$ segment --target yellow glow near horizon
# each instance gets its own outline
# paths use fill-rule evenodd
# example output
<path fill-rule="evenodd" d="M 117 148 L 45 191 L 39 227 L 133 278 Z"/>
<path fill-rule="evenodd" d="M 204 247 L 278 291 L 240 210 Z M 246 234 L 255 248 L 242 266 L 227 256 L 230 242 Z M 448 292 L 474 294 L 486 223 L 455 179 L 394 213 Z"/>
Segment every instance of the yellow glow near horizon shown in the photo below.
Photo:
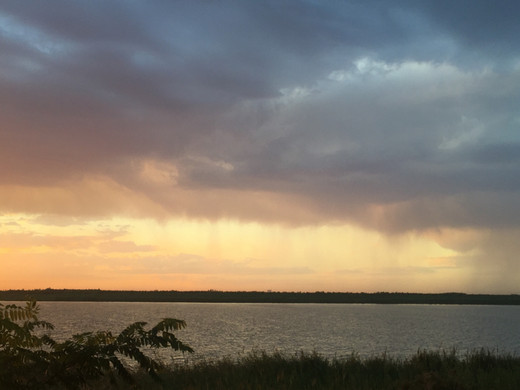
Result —
<path fill-rule="evenodd" d="M 335 291 L 410 290 L 441 291 L 451 281 L 460 280 L 461 274 L 455 263 L 457 252 L 442 247 L 429 237 L 411 234 L 391 237 L 349 225 L 294 227 L 224 220 L 213 221 L 182 219 L 174 219 L 161 223 L 151 219 L 116 218 L 102 220 L 82 220 L 18 214 L 3 217 L 0 226 L 0 251 L 3 271 L 0 280 L 3 288 L 97 288 L 120 289 L 205 289 L 245 290 L 260 289 L 311 291 L 320 290 Z"/>

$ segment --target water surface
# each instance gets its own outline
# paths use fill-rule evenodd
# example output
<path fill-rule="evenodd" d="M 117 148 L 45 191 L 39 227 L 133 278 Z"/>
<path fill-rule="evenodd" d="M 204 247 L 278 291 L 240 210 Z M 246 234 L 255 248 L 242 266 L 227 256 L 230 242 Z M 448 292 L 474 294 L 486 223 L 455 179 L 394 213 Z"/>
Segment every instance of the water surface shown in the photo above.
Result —
<path fill-rule="evenodd" d="M 520 321 L 520 306 L 413 305 L 333 304 L 190 303 L 65 302 L 40 302 L 41 318 L 55 324 L 54 338 L 62 339 L 81 332 L 99 330 L 121 331 L 124 327 L 136 321 L 146 321 L 153 324 L 166 316 L 186 320 L 188 327 L 176 333 L 177 337 L 194 348 L 196 352 L 191 358 L 214 358 L 243 355 L 253 350 L 280 351 L 291 354 L 301 351 L 314 351 L 329 357 L 341 357 L 356 353 L 363 357 L 384 353 L 402 357 L 414 354 L 419 349 L 456 349 L 461 353 L 482 348 L 490 349 L 503 353 L 520 354 L 520 333 L 517 328 Z"/>

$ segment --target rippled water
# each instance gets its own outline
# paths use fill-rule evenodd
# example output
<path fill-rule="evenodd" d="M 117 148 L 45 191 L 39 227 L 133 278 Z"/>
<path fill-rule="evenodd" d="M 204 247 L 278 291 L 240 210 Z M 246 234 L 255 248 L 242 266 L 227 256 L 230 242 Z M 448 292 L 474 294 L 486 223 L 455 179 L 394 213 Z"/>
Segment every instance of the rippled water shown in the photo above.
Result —
<path fill-rule="evenodd" d="M 184 319 L 188 325 L 186 329 L 176 332 L 177 337 L 194 348 L 196 352 L 191 358 L 212 358 L 243 355 L 252 350 L 281 351 L 292 354 L 301 351 L 315 351 L 329 357 L 349 355 L 354 352 L 362 356 L 386 353 L 396 356 L 408 356 L 420 349 L 447 349 L 456 348 L 461 353 L 482 348 L 492 349 L 501 353 L 520 354 L 520 306 L 400 305 L 304 304 L 161 303 L 77 302 L 40 302 L 41 318 L 54 324 L 56 328 L 53 334 L 56 339 L 68 337 L 76 333 L 97 330 L 110 330 L 118 332 L 131 323 L 137 321 L 146 321 L 152 324 L 165 317 Z"/>

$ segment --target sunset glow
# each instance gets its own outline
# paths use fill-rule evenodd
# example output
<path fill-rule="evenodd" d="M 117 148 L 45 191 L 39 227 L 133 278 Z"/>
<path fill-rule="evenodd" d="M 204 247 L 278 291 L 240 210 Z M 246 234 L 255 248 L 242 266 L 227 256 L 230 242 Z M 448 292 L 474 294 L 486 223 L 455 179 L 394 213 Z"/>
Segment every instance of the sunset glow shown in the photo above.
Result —
<path fill-rule="evenodd" d="M 410 233 L 390 236 L 346 225 L 296 227 L 270 224 L 245 223 L 229 220 L 206 220 L 172 219 L 161 222 L 149 219 L 115 218 L 103 220 L 92 220 L 67 217 L 47 217 L 40 215 L 12 214 L 3 216 L 1 233 L 3 238 L 1 252 L 6 273 L 0 276 L 3 287 L 17 289 L 21 282 L 32 288 L 45 288 L 51 286 L 66 288 L 142 289 L 169 289 L 192 290 L 212 288 L 223 289 L 255 290 L 336 291 L 397 291 L 405 285 L 414 290 L 422 290 L 425 284 L 432 291 L 448 291 L 453 284 L 466 285 L 468 268 L 463 252 L 452 249 L 437 235 Z M 450 237 L 457 234 L 450 231 Z"/>

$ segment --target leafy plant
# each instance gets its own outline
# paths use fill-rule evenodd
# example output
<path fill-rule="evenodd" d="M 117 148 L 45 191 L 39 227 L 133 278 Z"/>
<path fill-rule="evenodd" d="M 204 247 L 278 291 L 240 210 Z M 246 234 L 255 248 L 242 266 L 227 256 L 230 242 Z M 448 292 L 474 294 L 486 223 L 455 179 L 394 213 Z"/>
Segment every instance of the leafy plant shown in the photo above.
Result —
<path fill-rule="evenodd" d="M 107 375 L 112 385 L 117 385 L 117 375 L 128 383 L 133 383 L 133 377 L 121 358 L 123 356 L 133 360 L 156 381 L 161 382 L 157 372 L 161 364 L 144 353 L 142 349 L 147 347 L 156 348 L 168 348 L 184 352 L 193 352 L 192 348 L 178 340 L 172 332 L 186 327 L 185 321 L 169 318 L 165 318 L 149 330 L 145 330 L 146 322 L 136 322 L 124 329 L 118 336 L 109 331 L 100 331 L 77 334 L 63 342 L 57 342 L 46 334 L 38 335 L 36 329 L 52 330 L 54 325 L 38 319 L 39 307 L 35 301 L 30 301 L 25 307 L 14 305 L 0 305 L 0 388 L 39 389 L 59 386 L 72 389 L 82 386 Z"/>

